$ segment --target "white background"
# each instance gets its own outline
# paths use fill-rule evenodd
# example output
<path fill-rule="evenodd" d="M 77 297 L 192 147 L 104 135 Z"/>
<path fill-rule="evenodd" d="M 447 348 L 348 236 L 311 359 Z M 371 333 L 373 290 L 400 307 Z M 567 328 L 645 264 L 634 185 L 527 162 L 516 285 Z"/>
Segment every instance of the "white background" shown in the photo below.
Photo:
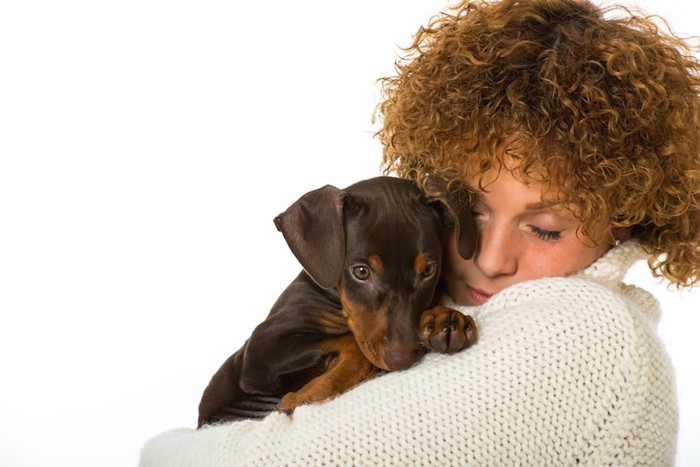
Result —
<path fill-rule="evenodd" d="M 271 1 L 24 1 L 2 2 L 0 12 L 0 466 L 135 466 L 141 446 L 148 438 L 171 428 L 195 426 L 199 398 L 211 375 L 267 313 L 275 298 L 300 269 L 271 220 L 304 192 L 330 182 L 339 187 L 380 173 L 380 148 L 371 119 L 379 94 L 376 79 L 391 74 L 400 46 L 445 3 L 441 0 Z M 657 293 L 665 309 L 660 329 L 676 368 L 682 410 L 678 465 L 700 464 L 700 368 L 697 339 L 700 320 L 699 293 L 670 293 L 638 267 L 631 278 Z M 696 0 L 639 3 L 669 19 L 678 32 L 698 34 Z"/>

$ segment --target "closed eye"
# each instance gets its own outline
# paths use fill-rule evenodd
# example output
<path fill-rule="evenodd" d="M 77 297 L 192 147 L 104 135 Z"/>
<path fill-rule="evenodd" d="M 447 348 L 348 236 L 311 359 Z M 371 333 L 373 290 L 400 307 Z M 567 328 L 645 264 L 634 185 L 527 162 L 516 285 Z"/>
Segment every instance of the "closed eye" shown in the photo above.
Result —
<path fill-rule="evenodd" d="M 561 238 L 561 231 L 550 230 L 544 229 L 534 225 L 527 225 L 531 230 L 538 238 L 543 240 L 550 241 L 557 240 Z"/>

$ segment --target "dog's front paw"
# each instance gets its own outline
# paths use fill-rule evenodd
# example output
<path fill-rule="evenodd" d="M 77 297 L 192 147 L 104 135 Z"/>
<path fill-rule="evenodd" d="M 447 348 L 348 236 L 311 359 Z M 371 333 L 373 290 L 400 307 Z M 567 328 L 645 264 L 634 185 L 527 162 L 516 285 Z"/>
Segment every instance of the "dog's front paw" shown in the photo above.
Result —
<path fill-rule="evenodd" d="M 456 310 L 442 306 L 437 306 L 424 312 L 421 316 L 419 327 L 419 340 L 422 345 L 430 350 L 442 353 L 453 353 L 469 347 L 477 341 L 477 327 L 472 317 L 463 314 Z"/>
<path fill-rule="evenodd" d="M 276 408 L 277 411 L 283 412 L 289 415 L 299 406 L 309 402 L 302 397 L 296 392 L 292 392 L 285 395 L 280 401 Z"/>

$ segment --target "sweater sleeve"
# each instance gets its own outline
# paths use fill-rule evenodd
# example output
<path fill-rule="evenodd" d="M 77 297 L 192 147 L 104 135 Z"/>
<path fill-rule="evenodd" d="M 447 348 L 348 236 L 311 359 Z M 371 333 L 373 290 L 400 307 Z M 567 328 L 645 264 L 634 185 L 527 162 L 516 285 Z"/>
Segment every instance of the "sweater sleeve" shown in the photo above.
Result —
<path fill-rule="evenodd" d="M 150 440 L 142 450 L 140 467 L 170 466 L 279 465 L 627 465 L 672 465 L 677 428 L 677 413 L 673 375 L 668 358 L 655 332 L 653 321 L 635 307 L 631 295 L 585 278 L 549 278 L 518 284 L 499 293 L 481 307 L 470 309 L 480 329 L 479 342 L 468 350 L 451 356 L 430 354 L 414 367 L 375 378 L 328 402 L 298 408 L 291 417 L 276 412 L 261 421 L 243 421 L 194 430 L 182 429 L 165 433 Z"/>

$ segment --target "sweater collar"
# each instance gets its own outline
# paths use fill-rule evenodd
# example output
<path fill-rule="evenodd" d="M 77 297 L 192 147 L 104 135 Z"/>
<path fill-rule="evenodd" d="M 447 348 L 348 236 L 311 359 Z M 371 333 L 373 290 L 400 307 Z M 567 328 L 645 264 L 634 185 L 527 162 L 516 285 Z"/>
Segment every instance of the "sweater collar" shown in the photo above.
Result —
<path fill-rule="evenodd" d="M 631 239 L 609 250 L 601 257 L 589 266 L 577 273 L 574 277 L 578 277 L 587 278 L 599 282 L 616 284 L 622 282 L 629 268 L 637 261 L 648 259 L 650 255 L 644 249 L 639 241 L 635 239 Z"/>

